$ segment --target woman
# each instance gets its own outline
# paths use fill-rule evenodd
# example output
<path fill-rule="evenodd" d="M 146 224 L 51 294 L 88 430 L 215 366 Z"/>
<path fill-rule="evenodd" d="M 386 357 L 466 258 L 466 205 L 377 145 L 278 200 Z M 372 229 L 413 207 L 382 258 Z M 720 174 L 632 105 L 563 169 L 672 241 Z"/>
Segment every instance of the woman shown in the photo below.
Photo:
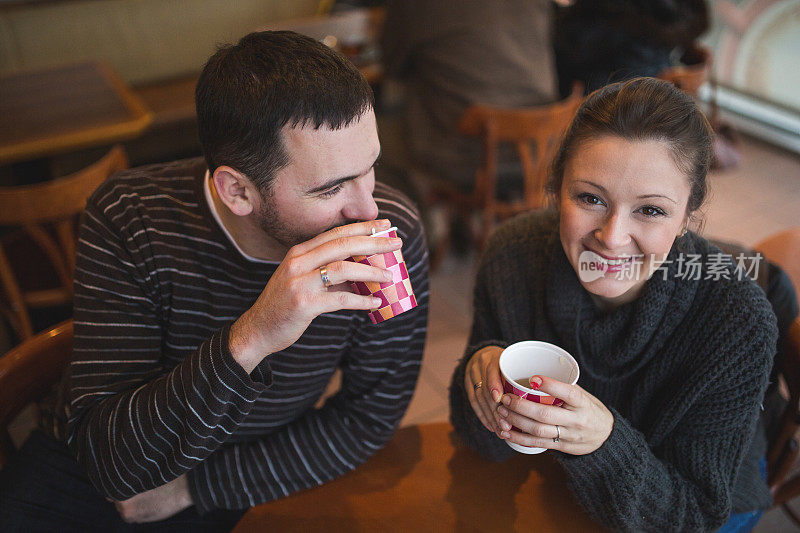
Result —
<path fill-rule="evenodd" d="M 498 460 L 515 453 L 503 441 L 555 450 L 579 502 L 599 521 L 610 528 L 629 530 L 709 530 L 722 526 L 732 514 L 767 508 L 771 500 L 759 464 L 767 449 L 764 435 L 755 431 L 776 345 L 776 320 L 762 291 L 711 244 L 686 229 L 705 199 L 712 131 L 692 99 L 669 84 L 650 78 L 640 78 L 596 90 L 581 106 L 557 153 L 549 189 L 558 210 L 525 214 L 505 224 L 493 236 L 481 262 L 475 292 L 475 313 L 470 343 L 451 384 L 451 418 L 461 437 L 472 447 Z M 530 339 L 551 342 L 571 352 L 581 367 L 580 384 L 571 386 L 540 375 L 533 380 L 540 390 L 564 400 L 563 408 L 534 403 L 503 393 L 498 363 L 503 346 Z M 584 268 L 589 262 L 601 268 L 600 273 Z"/>

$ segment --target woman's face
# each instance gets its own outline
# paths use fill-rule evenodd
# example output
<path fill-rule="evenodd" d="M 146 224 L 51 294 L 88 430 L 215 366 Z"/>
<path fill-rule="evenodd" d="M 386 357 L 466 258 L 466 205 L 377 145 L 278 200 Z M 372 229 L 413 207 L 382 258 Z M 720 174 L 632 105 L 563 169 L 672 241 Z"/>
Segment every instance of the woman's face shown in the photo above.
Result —
<path fill-rule="evenodd" d="M 665 259 L 676 237 L 680 235 L 687 220 L 686 212 L 690 191 L 689 179 L 674 163 L 666 143 L 658 141 L 628 141 L 612 135 L 580 144 L 566 163 L 559 202 L 560 218 L 560 237 L 564 249 L 583 286 L 601 307 L 613 308 L 636 299 L 647 280 Z"/>

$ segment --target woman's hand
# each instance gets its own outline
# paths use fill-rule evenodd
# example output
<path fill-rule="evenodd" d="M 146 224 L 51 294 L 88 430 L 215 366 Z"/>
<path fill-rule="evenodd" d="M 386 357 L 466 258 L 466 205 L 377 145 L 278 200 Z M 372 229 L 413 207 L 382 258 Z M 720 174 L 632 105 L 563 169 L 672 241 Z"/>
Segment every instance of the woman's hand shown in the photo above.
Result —
<path fill-rule="evenodd" d="M 496 409 L 500 417 L 501 437 L 520 445 L 558 450 L 573 455 L 582 455 L 594 452 L 607 440 L 613 427 L 614 419 L 612 414 L 602 402 L 577 385 L 570 385 L 544 376 L 535 376 L 532 380 L 532 384 L 539 383 L 538 390 L 563 400 L 563 405 L 559 407 L 532 402 L 511 394 L 502 395 L 502 404 Z M 511 426 L 518 428 L 523 432 L 512 431 Z M 559 436 L 558 442 L 553 440 Z"/>
<path fill-rule="evenodd" d="M 476 352 L 468 362 L 466 368 L 464 385 L 471 407 L 483 425 L 490 431 L 500 436 L 500 419 L 497 410 L 503 391 L 503 387 L 499 367 L 499 359 L 503 348 L 496 346 L 488 346 Z"/>

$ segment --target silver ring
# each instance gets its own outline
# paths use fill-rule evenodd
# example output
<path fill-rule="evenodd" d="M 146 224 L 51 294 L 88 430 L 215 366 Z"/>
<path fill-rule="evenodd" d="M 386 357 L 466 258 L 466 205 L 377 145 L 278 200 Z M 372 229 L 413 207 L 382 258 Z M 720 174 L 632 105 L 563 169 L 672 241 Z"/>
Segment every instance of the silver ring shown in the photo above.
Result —
<path fill-rule="evenodd" d="M 560 441 L 560 429 L 558 425 L 555 425 L 555 427 L 557 431 L 557 435 L 553 440 L 554 443 L 556 443 Z"/>
<path fill-rule="evenodd" d="M 331 286 L 332 284 L 328 276 L 327 269 L 326 267 L 321 267 L 319 270 L 320 274 L 323 284 L 326 288 Z"/>
<path fill-rule="evenodd" d="M 482 387 L 483 383 L 481 380 L 474 385 L 474 390 L 476 391 Z"/>

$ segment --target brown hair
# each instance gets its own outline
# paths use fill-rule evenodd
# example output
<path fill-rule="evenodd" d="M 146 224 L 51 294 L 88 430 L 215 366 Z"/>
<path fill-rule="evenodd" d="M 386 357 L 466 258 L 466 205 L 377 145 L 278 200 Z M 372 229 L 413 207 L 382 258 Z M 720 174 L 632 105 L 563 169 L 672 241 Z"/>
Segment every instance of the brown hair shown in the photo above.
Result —
<path fill-rule="evenodd" d="M 270 192 L 276 172 L 289 163 L 289 155 L 283 143 L 281 131 L 284 126 L 311 126 L 316 129 L 324 125 L 334 130 L 348 126 L 373 107 L 374 99 L 371 87 L 351 61 L 313 38 L 288 31 L 263 31 L 246 35 L 235 45 L 224 45 L 208 60 L 198 80 L 195 93 L 200 143 L 210 172 L 222 165 L 227 165 L 245 174 L 261 192 Z"/>
<path fill-rule="evenodd" d="M 605 136 L 614 136 L 630 141 L 658 140 L 668 144 L 672 158 L 690 182 L 690 193 L 686 214 L 691 214 L 703 205 L 707 192 L 706 178 L 710 165 L 712 154 L 713 131 L 708 121 L 691 97 L 668 82 L 651 78 L 636 78 L 631 80 L 608 85 L 591 93 L 579 108 L 561 143 L 552 165 L 547 191 L 553 201 L 559 198 L 566 164 L 581 143 Z"/>

